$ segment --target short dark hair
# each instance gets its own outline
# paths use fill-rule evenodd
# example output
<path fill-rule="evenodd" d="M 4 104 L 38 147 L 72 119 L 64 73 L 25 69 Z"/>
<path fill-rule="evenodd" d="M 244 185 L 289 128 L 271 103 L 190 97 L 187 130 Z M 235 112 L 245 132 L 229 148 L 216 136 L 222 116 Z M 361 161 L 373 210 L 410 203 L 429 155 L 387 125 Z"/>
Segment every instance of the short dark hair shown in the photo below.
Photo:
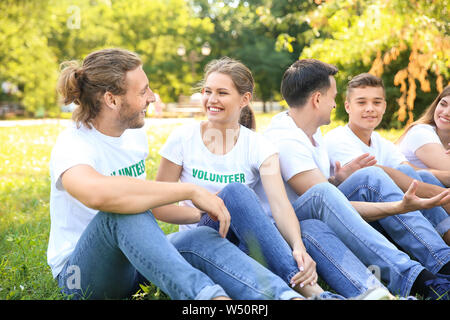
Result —
<path fill-rule="evenodd" d="M 331 85 L 329 77 L 335 75 L 338 71 L 337 67 L 320 61 L 315 59 L 301 59 L 292 64 L 284 73 L 281 85 L 281 94 L 290 107 L 300 107 L 304 105 L 312 93 L 316 91 L 320 91 L 322 92 L 329 89 Z"/>
<path fill-rule="evenodd" d="M 385 89 L 384 84 L 382 79 L 376 76 L 369 73 L 361 73 L 350 80 L 347 85 L 346 97 L 348 98 L 350 93 L 352 89 L 356 88 L 373 87 L 381 87 L 384 93 Z"/>

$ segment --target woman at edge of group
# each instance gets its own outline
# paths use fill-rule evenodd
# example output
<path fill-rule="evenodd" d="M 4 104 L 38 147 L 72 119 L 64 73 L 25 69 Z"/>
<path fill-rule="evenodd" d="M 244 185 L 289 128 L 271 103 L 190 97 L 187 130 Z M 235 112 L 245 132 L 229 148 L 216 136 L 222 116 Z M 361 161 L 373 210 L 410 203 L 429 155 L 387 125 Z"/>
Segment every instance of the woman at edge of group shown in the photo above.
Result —
<path fill-rule="evenodd" d="M 316 262 L 311 258 L 310 253 L 321 268 L 321 275 L 330 286 L 345 297 L 352 297 L 365 293 L 371 286 L 384 287 L 334 234 L 325 224 L 313 219 L 300 222 L 301 226 L 287 197 L 281 176 L 277 152 L 273 146 L 259 134 L 251 130 L 256 126 L 253 113 L 249 106 L 252 97 L 254 83 L 250 70 L 240 62 L 225 57 L 209 63 L 206 68 L 202 92 L 203 97 L 202 101 L 208 120 L 183 126 L 173 132 L 160 152 L 162 156 L 156 179 L 158 181 L 178 181 L 196 183 L 219 195 L 223 200 L 231 216 L 231 223 L 227 238 L 246 252 L 257 244 L 269 269 L 278 275 L 302 295 L 309 297 L 315 295 L 330 296 L 317 283 Z M 202 212 L 186 202 L 175 210 L 173 205 L 153 209 L 175 213 L 182 210 L 186 224 L 208 225 L 219 230 L 219 225 L 202 217 Z M 265 213 L 251 187 L 255 185 L 260 177 L 268 197 L 276 226 Z M 241 157 L 236 162 L 236 156 Z"/>
<path fill-rule="evenodd" d="M 415 169 L 424 169 L 432 174 L 437 178 L 433 178 L 430 174 L 426 176 L 432 179 L 425 182 L 439 185 L 443 187 L 450 187 L 450 85 L 447 85 L 424 112 L 420 118 L 407 126 L 405 130 L 396 143 L 409 162 L 415 166 Z"/>

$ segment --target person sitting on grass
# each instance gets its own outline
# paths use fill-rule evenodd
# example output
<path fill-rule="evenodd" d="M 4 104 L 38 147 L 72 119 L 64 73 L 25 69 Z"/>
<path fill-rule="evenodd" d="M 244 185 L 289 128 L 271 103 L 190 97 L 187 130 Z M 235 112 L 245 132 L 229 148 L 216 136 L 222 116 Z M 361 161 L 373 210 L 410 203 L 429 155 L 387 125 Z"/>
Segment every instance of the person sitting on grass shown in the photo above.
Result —
<path fill-rule="evenodd" d="M 383 286 L 324 223 L 316 219 L 309 219 L 299 223 L 286 195 L 279 168 L 278 154 L 276 147 L 259 133 L 255 131 L 255 117 L 249 105 L 253 94 L 254 84 L 252 73 L 243 63 L 227 57 L 210 62 L 206 67 L 202 90 L 202 101 L 207 120 L 182 126 L 173 131 L 160 151 L 162 157 L 157 175 L 156 181 L 194 183 L 218 194 L 223 200 L 231 216 L 231 225 L 227 237 L 245 252 L 251 255 L 260 254 L 263 263 L 267 264 L 268 268 L 305 297 L 317 295 L 323 298 L 337 297 L 322 289 L 317 283 L 318 276 L 316 264 L 322 278 L 341 295 L 348 297 L 363 295 L 373 286 L 383 288 Z M 193 206 L 192 202 L 186 201 L 180 207 L 170 206 L 156 208 L 155 212 L 160 211 L 190 210 L 199 227 L 207 225 L 219 231 L 222 226 L 220 221 L 214 221 Z M 265 192 L 268 196 L 273 219 L 266 215 L 256 195 L 252 189 L 259 181 L 263 184 Z M 390 298 L 389 293 L 385 288 L 379 298 Z M 180 229 L 196 228 L 197 224 L 180 226 Z M 373 291 L 369 296 L 375 297 Z"/>
<path fill-rule="evenodd" d="M 435 99 L 418 120 L 408 125 L 396 143 L 401 151 L 409 162 L 417 168 L 426 169 L 435 175 L 441 181 L 433 183 L 439 184 L 443 187 L 450 187 L 450 85 L 448 85 Z"/>
<path fill-rule="evenodd" d="M 376 165 L 387 169 L 389 173 L 397 170 L 420 182 L 423 188 L 430 188 L 435 186 L 427 184 L 431 182 L 439 186 L 439 181 L 428 171 L 424 170 L 416 171 L 416 167 L 407 160 L 394 143 L 382 137 L 375 130 L 381 122 L 386 109 L 385 91 L 382 79 L 368 73 L 362 73 L 352 78 L 348 83 L 345 104 L 345 109 L 349 116 L 348 124 L 336 128 L 325 134 L 325 141 L 330 159 L 332 164 L 344 165 L 356 157 L 368 153 L 375 157 Z M 450 244 L 450 217 L 442 206 L 437 206 L 432 208 L 421 210 L 422 214 L 428 219 L 447 244 Z M 414 230 L 419 224 L 411 226 Z"/>
<path fill-rule="evenodd" d="M 372 165 L 369 154 L 364 154 L 345 165 L 337 167 L 332 177 L 330 173 L 330 161 L 319 126 L 330 124 L 331 111 L 336 107 L 335 99 L 337 91 L 334 75 L 339 71 L 336 67 L 314 59 L 301 59 L 292 64 L 284 73 L 281 85 L 281 94 L 289 106 L 288 110 L 275 115 L 264 133 L 278 148 L 281 171 L 288 197 L 299 220 L 312 219 L 319 219 L 328 225 L 345 245 L 367 266 L 374 265 L 379 268 L 381 279 L 393 294 L 402 296 L 419 294 L 427 299 L 449 299 L 450 279 L 450 249 L 436 232 L 428 220 L 415 210 L 428 207 L 432 207 L 449 197 L 445 192 L 430 199 L 423 199 L 415 196 L 416 183 L 413 183 L 405 195 L 383 170 Z M 379 223 L 386 229 L 394 240 L 416 255 L 420 262 L 412 260 L 407 254 L 397 248 L 366 221 Z M 270 205 L 260 182 L 255 188 L 267 213 L 270 214 Z M 368 165 L 362 169 L 361 163 Z"/>
<path fill-rule="evenodd" d="M 105 49 L 88 54 L 81 65 L 75 62 L 65 62 L 57 86 L 66 104 L 74 102 L 78 105 L 73 115 L 74 124 L 60 134 L 52 151 L 50 163 L 51 186 L 50 203 L 51 228 L 47 255 L 49 264 L 62 292 L 75 299 L 121 299 L 129 297 L 138 290 L 140 283 L 152 282 L 173 299 L 303 299 L 280 278 L 249 257 L 224 238 L 230 223 L 229 212 L 220 198 L 196 184 L 147 181 L 146 161 L 149 151 L 148 141 L 143 127 L 147 106 L 155 100 L 140 59 L 136 54 L 122 49 Z M 188 199 L 197 207 L 221 223 L 220 233 L 207 227 L 176 233 L 169 239 L 160 228 L 156 219 L 171 223 L 189 223 L 183 212 L 175 216 L 169 212 L 158 217 L 150 209 Z"/>

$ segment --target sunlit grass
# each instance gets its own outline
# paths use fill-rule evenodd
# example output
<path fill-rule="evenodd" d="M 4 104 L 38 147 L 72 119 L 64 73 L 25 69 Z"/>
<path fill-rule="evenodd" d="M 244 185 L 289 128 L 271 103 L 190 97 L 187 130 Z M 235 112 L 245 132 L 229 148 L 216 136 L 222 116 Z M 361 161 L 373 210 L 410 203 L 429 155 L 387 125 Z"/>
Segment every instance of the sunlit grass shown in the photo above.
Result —
<path fill-rule="evenodd" d="M 50 269 L 47 264 L 46 255 L 50 226 L 49 211 L 50 181 L 48 164 L 50 159 L 51 150 L 59 133 L 66 127 L 61 124 L 45 124 L 39 125 L 0 128 L 0 282 L 0 299 L 61 299 L 56 282 L 52 277 Z M 147 128 L 149 145 L 149 156 L 146 161 L 147 175 L 148 179 L 155 178 L 160 159 L 158 152 L 171 132 L 178 124 L 151 126 Z M 167 297 L 155 288 L 145 288 L 137 298 L 153 298 L 158 299 Z M 266 128 L 273 114 L 257 115 L 257 130 L 262 131 Z M 165 233 L 170 233 L 176 231 L 178 227 L 170 224 L 159 223 Z M 399 131 L 389 131 L 381 134 L 387 134 L 390 138 L 398 136 Z M 342 123 L 333 122 L 331 126 L 335 126 Z"/>

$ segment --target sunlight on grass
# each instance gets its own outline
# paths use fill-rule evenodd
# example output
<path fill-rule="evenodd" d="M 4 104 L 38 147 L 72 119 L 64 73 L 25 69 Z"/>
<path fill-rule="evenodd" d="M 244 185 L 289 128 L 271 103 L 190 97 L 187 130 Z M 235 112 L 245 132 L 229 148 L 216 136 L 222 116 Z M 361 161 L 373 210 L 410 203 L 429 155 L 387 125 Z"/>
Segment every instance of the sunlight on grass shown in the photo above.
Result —
<path fill-rule="evenodd" d="M 66 126 L 45 124 L 28 126 L 0 128 L 0 201 L 0 299 L 61 299 L 56 282 L 52 278 L 50 269 L 46 261 L 46 253 L 50 228 L 49 209 L 50 181 L 48 165 L 52 148 L 58 135 Z M 146 160 L 147 178 L 151 180 L 155 178 L 160 159 L 158 153 L 170 133 L 178 124 L 152 125 L 147 128 L 149 145 L 149 156 Z M 146 287 L 134 298 L 163 299 L 168 298 L 155 287 Z M 261 132 L 267 127 L 273 114 L 257 114 L 257 131 Z M 178 230 L 177 226 L 159 222 L 160 226 L 166 234 Z M 390 140 L 394 140 L 401 132 L 394 130 L 379 132 Z M 322 129 L 325 134 L 330 128 L 343 124 L 335 121 L 330 125 Z"/>

